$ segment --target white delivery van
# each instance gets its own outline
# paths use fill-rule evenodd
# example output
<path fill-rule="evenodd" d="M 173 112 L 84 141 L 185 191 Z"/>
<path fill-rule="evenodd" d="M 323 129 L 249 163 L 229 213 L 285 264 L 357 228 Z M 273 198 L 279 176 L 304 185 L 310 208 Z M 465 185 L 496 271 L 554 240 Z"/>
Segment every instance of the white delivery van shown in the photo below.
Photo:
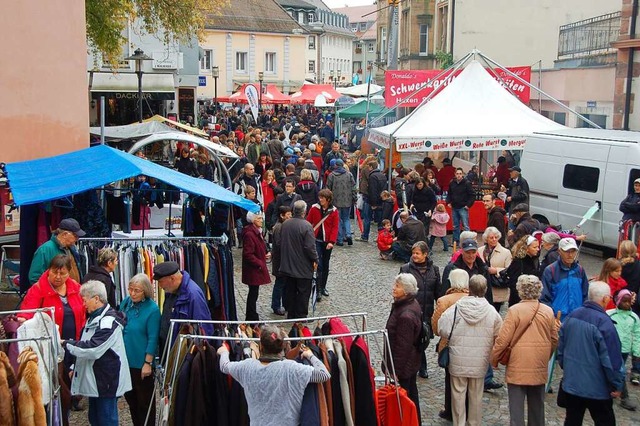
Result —
<path fill-rule="evenodd" d="M 523 176 L 529 182 L 530 192 L 530 208 L 532 216 L 542 222 L 562 225 L 563 229 L 572 229 L 579 223 L 583 215 L 597 202 L 601 209 L 581 227 L 581 233 L 588 233 L 587 242 L 604 247 L 617 248 L 619 223 L 623 215 L 619 210 L 619 204 L 633 188 L 633 181 L 640 176 L 640 132 L 579 128 L 532 134 L 527 140 L 520 164 Z"/>

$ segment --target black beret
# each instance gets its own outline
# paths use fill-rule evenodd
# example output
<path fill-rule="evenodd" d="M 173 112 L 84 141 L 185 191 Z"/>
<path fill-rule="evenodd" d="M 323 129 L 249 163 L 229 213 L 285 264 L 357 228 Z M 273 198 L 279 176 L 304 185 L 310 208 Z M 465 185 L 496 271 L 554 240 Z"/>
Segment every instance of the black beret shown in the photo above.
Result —
<path fill-rule="evenodd" d="M 179 271 L 179 265 L 175 262 L 171 261 L 167 261 L 162 263 L 155 266 L 153 272 L 154 272 L 153 279 L 158 280 L 165 277 L 173 275 Z"/>

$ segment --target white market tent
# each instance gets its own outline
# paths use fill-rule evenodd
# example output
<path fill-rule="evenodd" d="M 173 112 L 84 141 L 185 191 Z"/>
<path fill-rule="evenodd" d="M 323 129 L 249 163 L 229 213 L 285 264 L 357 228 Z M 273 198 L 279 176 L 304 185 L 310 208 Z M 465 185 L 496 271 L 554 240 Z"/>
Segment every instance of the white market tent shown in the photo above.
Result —
<path fill-rule="evenodd" d="M 371 129 L 368 141 L 387 149 L 395 140 L 397 152 L 461 151 L 519 149 L 523 149 L 528 136 L 535 132 L 544 132 L 565 129 L 565 127 L 539 114 L 531 109 L 498 83 L 476 59 L 469 62 L 465 69 L 434 97 L 414 110 L 411 114 L 389 125 Z"/>
<path fill-rule="evenodd" d="M 372 83 L 368 90 L 368 84 L 361 84 L 353 86 L 347 87 L 340 87 L 335 90 L 344 95 L 356 97 L 366 97 L 368 92 L 371 95 L 378 93 L 384 89 L 384 87 Z"/>

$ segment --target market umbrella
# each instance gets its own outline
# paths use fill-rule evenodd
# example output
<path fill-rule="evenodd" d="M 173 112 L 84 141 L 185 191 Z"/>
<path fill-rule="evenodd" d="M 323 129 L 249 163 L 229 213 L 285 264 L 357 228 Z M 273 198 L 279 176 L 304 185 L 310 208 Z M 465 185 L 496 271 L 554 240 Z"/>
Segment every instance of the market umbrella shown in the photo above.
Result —
<path fill-rule="evenodd" d="M 262 104 L 289 104 L 291 101 L 290 97 L 280 92 L 276 85 L 272 84 L 263 85 L 264 91 L 261 100 Z M 228 97 L 228 102 L 237 103 L 248 103 L 248 101 L 245 92 L 245 87 L 250 83 L 244 83 L 239 89 L 239 90 Z M 259 85 L 254 85 L 258 88 L 259 88 Z"/>
<path fill-rule="evenodd" d="M 325 97 L 327 103 L 332 103 L 341 96 L 330 84 L 304 84 L 299 91 L 291 95 L 291 104 L 313 104 L 319 94 Z"/>

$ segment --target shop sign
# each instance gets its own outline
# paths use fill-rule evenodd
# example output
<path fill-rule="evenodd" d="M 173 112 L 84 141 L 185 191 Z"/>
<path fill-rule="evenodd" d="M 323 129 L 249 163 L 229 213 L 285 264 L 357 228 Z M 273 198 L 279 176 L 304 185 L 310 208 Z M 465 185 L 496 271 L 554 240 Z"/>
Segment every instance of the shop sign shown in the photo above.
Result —
<path fill-rule="evenodd" d="M 385 72 L 385 107 L 392 107 L 402 100 L 401 107 L 417 107 L 434 90 L 442 85 L 447 85 L 463 71 L 459 70 L 454 74 L 449 73 L 434 80 L 437 75 L 441 73 L 441 70 L 392 70 Z M 512 91 L 523 103 L 528 104 L 530 97 L 530 87 L 499 69 L 493 69 L 494 73 L 498 74 L 503 81 L 492 75 L 501 85 L 506 87 Z M 506 69 L 517 75 L 525 81 L 530 82 L 531 76 L 531 66 L 524 67 L 507 67 Z M 416 95 L 404 101 L 403 100 L 422 87 L 422 89 Z"/>
<path fill-rule="evenodd" d="M 526 141 L 526 136 L 517 136 L 519 137 L 501 138 L 457 138 L 429 140 L 405 141 L 397 141 L 396 148 L 399 152 L 452 151 L 467 151 L 516 149 L 520 150 L 524 148 Z"/>

